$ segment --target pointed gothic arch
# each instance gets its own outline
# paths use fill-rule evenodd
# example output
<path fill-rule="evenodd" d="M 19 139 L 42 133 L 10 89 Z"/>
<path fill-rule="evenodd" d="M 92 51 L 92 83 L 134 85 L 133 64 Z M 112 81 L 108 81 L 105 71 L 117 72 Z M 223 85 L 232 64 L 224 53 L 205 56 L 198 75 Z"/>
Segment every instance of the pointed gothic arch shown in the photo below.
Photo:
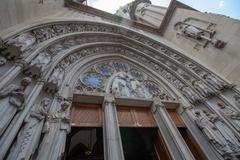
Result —
<path fill-rule="evenodd" d="M 4 156 L 9 149 L 22 124 L 25 117 L 31 110 L 33 105 L 39 104 L 39 100 L 44 94 L 51 95 L 48 91 L 60 94 L 54 98 L 51 107 L 50 112 L 54 113 L 59 111 L 59 104 L 64 101 L 63 106 L 66 105 L 65 101 L 71 101 L 76 83 L 83 73 L 92 66 L 110 60 L 114 60 L 124 61 L 134 66 L 142 72 L 150 77 L 150 80 L 162 87 L 169 95 L 173 99 L 181 98 L 179 101 L 183 104 L 179 108 L 190 107 L 188 111 L 190 116 L 185 116 L 192 121 L 196 120 L 188 117 L 194 116 L 194 107 L 204 106 L 201 108 L 211 109 L 212 105 L 210 101 L 216 97 L 219 99 L 224 99 L 228 105 L 232 106 L 235 110 L 239 111 L 238 104 L 234 104 L 233 95 L 239 95 L 238 91 L 231 87 L 229 83 L 206 68 L 181 53 L 162 43 L 156 41 L 144 34 L 129 28 L 121 27 L 115 24 L 86 21 L 75 21 L 53 20 L 45 23 L 30 25 L 15 32 L 15 33 L 4 38 L 4 46 L 2 53 L 12 64 L 0 78 L 0 88 L 4 88 L 5 85 L 18 82 L 23 70 L 29 76 L 31 76 L 31 63 L 37 59 L 37 61 L 34 65 L 42 69 L 43 65 L 48 65 L 43 71 L 38 70 L 38 78 L 33 78 L 35 83 L 26 101 L 26 108 L 15 117 L 14 121 L 19 123 L 12 123 L 3 136 L 0 141 L 0 146 L 6 146 L 0 151 L 0 155 Z M 225 117 L 224 121 L 233 131 L 235 135 L 240 136 L 232 124 Z M 51 55 L 51 60 L 46 60 L 46 56 L 39 57 L 40 54 L 47 54 Z M 176 142 L 177 148 L 183 144 L 180 142 Z M 214 108 L 211 112 L 219 114 Z M 66 137 L 65 131 L 60 137 Z M 59 145 L 64 148 L 64 141 Z M 202 137 L 202 135 L 198 135 L 197 138 Z M 210 150 L 209 144 L 205 142 Z M 60 68 L 65 71 L 58 70 Z"/>

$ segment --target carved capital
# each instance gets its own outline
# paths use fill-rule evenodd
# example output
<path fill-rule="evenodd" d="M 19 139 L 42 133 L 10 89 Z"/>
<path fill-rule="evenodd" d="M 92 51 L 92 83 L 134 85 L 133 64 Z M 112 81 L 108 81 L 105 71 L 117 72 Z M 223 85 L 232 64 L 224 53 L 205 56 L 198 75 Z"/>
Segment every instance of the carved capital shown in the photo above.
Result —
<path fill-rule="evenodd" d="M 104 98 L 104 104 L 107 103 L 114 103 L 115 105 L 115 98 L 113 94 L 107 94 Z"/>

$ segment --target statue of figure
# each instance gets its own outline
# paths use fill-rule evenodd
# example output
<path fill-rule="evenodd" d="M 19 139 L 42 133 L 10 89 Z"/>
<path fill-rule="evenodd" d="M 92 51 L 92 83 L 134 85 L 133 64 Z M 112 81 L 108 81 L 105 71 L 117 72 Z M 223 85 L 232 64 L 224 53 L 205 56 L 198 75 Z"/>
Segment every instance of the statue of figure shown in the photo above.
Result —
<path fill-rule="evenodd" d="M 48 68 L 52 59 L 52 56 L 47 52 L 43 52 L 41 53 L 33 60 L 29 66 L 24 72 L 26 75 L 33 77 L 36 77 L 37 78 L 41 76 L 44 71 Z"/>
<path fill-rule="evenodd" d="M 195 111 L 196 120 L 195 121 L 197 125 L 207 138 L 211 145 L 224 157 L 231 157 L 231 155 L 233 152 L 229 146 L 227 140 L 222 135 L 216 127 L 214 123 L 212 123 L 207 115 L 209 115 L 209 113 L 207 112 L 205 112 L 206 116 L 201 111 L 197 110 L 198 111 Z"/>
<path fill-rule="evenodd" d="M 225 84 L 217 79 L 215 76 L 209 73 L 204 73 L 202 77 L 211 85 L 218 90 L 220 90 L 224 88 L 225 86 Z"/>
<path fill-rule="evenodd" d="M 30 66 L 34 66 L 40 70 L 41 72 L 45 71 L 46 68 L 48 68 L 48 66 L 50 63 L 52 59 L 52 56 L 47 52 L 43 52 L 41 53 L 31 62 Z"/>
<path fill-rule="evenodd" d="M 114 80 L 112 84 L 112 91 L 115 95 L 120 96 L 130 97 L 130 90 L 127 85 L 125 77 L 126 76 L 122 73 L 118 75 Z"/>
<path fill-rule="evenodd" d="M 214 93 L 214 91 L 208 87 L 201 81 L 193 81 L 192 83 L 194 87 L 203 97 L 207 97 L 212 94 Z"/>
<path fill-rule="evenodd" d="M 54 36 L 54 32 L 53 28 L 49 27 L 44 27 L 42 28 L 41 28 L 33 30 L 33 32 L 36 38 L 37 43 L 39 43 L 43 41 L 47 40 Z"/>
<path fill-rule="evenodd" d="M 27 160 L 32 158 L 38 146 L 44 122 L 47 118 L 48 116 L 48 112 L 50 107 L 51 99 L 45 97 L 45 98 L 42 99 L 41 104 L 32 111 L 31 110 L 30 115 L 25 118 L 25 124 L 18 135 L 17 139 L 13 145 L 10 151 L 10 153 L 7 159 L 12 160 L 21 160 L 25 159 Z"/>
<path fill-rule="evenodd" d="M 210 120 L 216 127 L 225 139 L 227 141 L 228 145 L 231 149 L 233 151 L 236 153 L 239 153 L 240 151 L 240 143 L 238 139 L 232 131 L 218 116 L 214 114 L 209 114 L 211 115 L 208 115 L 210 119 Z"/>
<path fill-rule="evenodd" d="M 65 71 L 60 65 L 56 68 L 55 68 L 53 72 L 45 86 L 45 90 L 50 93 L 54 93 L 54 92 L 58 91 L 59 88 L 62 83 L 62 82 L 64 78 Z"/>
<path fill-rule="evenodd" d="M 17 111 L 19 111 L 23 109 L 24 107 L 25 98 L 25 94 L 24 92 L 27 86 L 31 83 L 31 79 L 27 77 L 24 77 L 21 82 L 21 86 L 15 85 L 14 84 L 7 86 L 7 87 L 0 90 L 0 132 L 0 136 L 2 135 L 4 131 L 7 127 L 11 121 L 14 117 Z"/>
<path fill-rule="evenodd" d="M 188 100 L 192 103 L 196 103 L 195 102 L 200 100 L 199 96 L 194 93 L 191 88 L 187 87 L 182 87 L 181 90 L 183 94 L 184 95 L 185 95 Z"/>
<path fill-rule="evenodd" d="M 233 96 L 233 97 L 235 101 L 235 105 L 239 108 L 240 108 L 240 96 L 236 94 L 236 95 Z"/>
<path fill-rule="evenodd" d="M 36 40 L 35 36 L 28 32 L 21 34 L 14 38 L 9 40 L 7 43 L 11 45 L 16 45 L 14 46 L 20 47 L 20 51 L 24 51 L 32 46 L 36 41 Z"/>
<path fill-rule="evenodd" d="M 139 81 L 130 76 L 125 73 L 120 73 L 114 80 L 112 84 L 112 91 L 115 95 L 129 97 L 147 98 L 151 98 L 151 95 L 146 88 L 142 85 L 141 85 Z"/>
<path fill-rule="evenodd" d="M 7 61 L 6 58 L 5 58 L 1 56 L 0 57 L 0 67 L 6 64 Z"/>
<path fill-rule="evenodd" d="M 229 121 L 238 132 L 240 132 L 240 112 L 236 111 L 236 110 L 229 106 L 227 106 L 221 103 L 218 103 L 218 105 L 220 108 L 219 112 Z"/>
<path fill-rule="evenodd" d="M 55 68 L 50 78 L 49 77 L 49 82 L 53 83 L 54 85 L 55 83 L 58 88 L 61 84 L 63 80 L 65 71 L 62 67 L 59 67 Z"/>
<path fill-rule="evenodd" d="M 49 118 L 48 118 L 46 124 L 47 122 L 49 126 L 46 128 L 44 137 L 40 145 L 38 155 L 36 159 L 39 160 L 60 160 L 61 158 L 62 153 L 64 152 L 65 148 L 66 135 L 70 132 L 70 126 L 69 124 L 70 120 L 68 116 L 68 108 L 70 107 L 70 103 L 67 101 L 63 101 L 61 104 L 61 108 L 57 112 L 50 114 Z"/>

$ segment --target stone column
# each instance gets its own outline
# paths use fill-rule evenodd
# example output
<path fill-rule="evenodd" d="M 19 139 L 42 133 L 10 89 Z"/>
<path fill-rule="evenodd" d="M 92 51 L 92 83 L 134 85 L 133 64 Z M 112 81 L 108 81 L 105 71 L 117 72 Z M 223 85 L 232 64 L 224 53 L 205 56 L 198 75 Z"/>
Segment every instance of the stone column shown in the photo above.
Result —
<path fill-rule="evenodd" d="M 154 103 L 152 107 L 154 115 L 155 118 L 160 131 L 163 137 L 168 148 L 169 152 L 174 160 L 193 160 L 195 159 L 191 152 L 187 146 L 172 120 L 164 106 L 161 102 L 160 99 L 154 99 Z"/>
<path fill-rule="evenodd" d="M 44 84 L 44 82 L 43 81 L 39 81 L 32 90 L 27 99 L 25 103 L 25 107 L 24 107 L 23 111 L 22 111 L 16 115 L 8 127 L 5 132 L 2 136 L 0 140 L 0 159 L 3 159 L 13 141 L 19 130 L 24 120 L 24 119 L 30 110 L 42 89 Z"/>
<path fill-rule="evenodd" d="M 115 99 L 113 95 L 111 94 L 109 94 L 105 96 L 103 105 L 104 117 L 104 122 L 103 126 L 104 134 L 104 159 L 109 160 L 124 160 L 124 156 L 123 151 L 122 144 L 119 127 L 118 123 L 117 114 L 115 103 Z"/>

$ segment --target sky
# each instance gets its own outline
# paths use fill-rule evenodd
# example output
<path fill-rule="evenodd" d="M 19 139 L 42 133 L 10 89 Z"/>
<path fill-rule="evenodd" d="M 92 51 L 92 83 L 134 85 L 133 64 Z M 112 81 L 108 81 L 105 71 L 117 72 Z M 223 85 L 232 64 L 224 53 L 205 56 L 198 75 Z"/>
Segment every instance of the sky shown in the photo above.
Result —
<path fill-rule="evenodd" d="M 240 19 L 240 0 L 177 0 L 192 7 L 202 12 L 207 12 L 221 14 L 231 17 L 231 18 Z M 131 2 L 132 0 L 88 0 L 88 5 L 105 11 L 114 14 L 119 7 Z M 157 5 L 164 6 L 168 6 L 171 0 L 151 0 L 152 4 Z"/>

